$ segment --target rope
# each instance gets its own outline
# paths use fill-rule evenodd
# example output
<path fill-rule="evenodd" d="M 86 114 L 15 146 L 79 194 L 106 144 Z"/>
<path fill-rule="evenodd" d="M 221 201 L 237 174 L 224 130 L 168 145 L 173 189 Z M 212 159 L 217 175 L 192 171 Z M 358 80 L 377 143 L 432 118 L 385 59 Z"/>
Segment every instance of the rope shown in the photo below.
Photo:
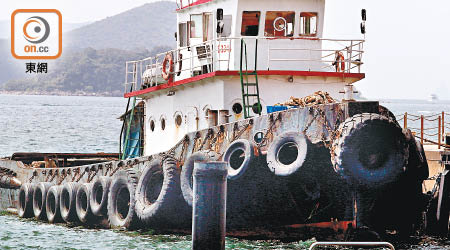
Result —
<path fill-rule="evenodd" d="M 439 117 L 438 117 L 434 119 L 430 119 L 424 118 L 424 120 L 429 121 L 435 121 L 439 120 Z"/>
<path fill-rule="evenodd" d="M 433 127 L 431 128 L 423 128 L 424 131 L 430 130 L 434 130 L 440 128 L 438 127 Z"/>
<path fill-rule="evenodd" d="M 419 117 L 415 119 L 412 119 L 408 118 L 409 121 L 417 121 L 421 119 L 419 115 Z"/>
<path fill-rule="evenodd" d="M 439 145 L 439 143 L 429 140 L 425 138 L 423 140 L 426 142 L 436 145 Z M 445 147 L 450 148 L 450 145 L 442 144 L 441 143 L 441 147 Z M 420 136 L 416 136 L 418 135 L 414 136 L 418 139 L 421 139 Z"/>
<path fill-rule="evenodd" d="M 424 133 L 424 135 L 431 137 L 439 135 L 439 131 L 438 133 L 432 134 L 430 134 Z"/>
<path fill-rule="evenodd" d="M 397 118 L 397 121 L 401 121 L 405 118 L 402 116 L 401 118 Z"/>
<path fill-rule="evenodd" d="M 420 115 L 416 115 L 407 113 L 407 116 L 418 117 L 420 118 L 421 116 Z"/>

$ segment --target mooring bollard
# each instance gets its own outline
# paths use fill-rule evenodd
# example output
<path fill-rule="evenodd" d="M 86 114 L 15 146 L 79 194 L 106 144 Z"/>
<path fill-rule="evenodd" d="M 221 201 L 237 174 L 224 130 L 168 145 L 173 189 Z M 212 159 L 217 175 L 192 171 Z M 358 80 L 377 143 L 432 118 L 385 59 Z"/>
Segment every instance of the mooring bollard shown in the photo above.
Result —
<path fill-rule="evenodd" d="M 227 164 L 224 162 L 195 162 L 193 174 L 193 216 L 192 231 L 192 249 L 197 250 L 221 250 L 225 249 L 226 219 L 226 205 L 227 183 Z"/>

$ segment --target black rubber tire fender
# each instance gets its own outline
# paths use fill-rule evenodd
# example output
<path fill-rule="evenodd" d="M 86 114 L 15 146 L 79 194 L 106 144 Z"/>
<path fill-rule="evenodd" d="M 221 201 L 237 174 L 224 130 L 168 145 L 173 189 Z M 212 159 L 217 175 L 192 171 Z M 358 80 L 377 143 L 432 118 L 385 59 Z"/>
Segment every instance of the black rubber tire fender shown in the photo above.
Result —
<path fill-rule="evenodd" d="M 269 168 L 271 172 L 278 176 L 289 176 L 297 172 L 302 166 L 305 161 L 307 155 L 308 149 L 308 145 L 307 140 L 303 134 L 298 132 L 289 131 L 281 134 L 277 136 L 269 146 L 267 153 L 267 163 Z M 290 159 L 291 163 L 285 165 L 279 157 L 286 157 L 282 153 L 286 151 L 286 147 L 291 147 L 295 145 L 297 155 L 295 160 Z"/>
<path fill-rule="evenodd" d="M 225 152 L 223 157 L 223 161 L 227 163 L 228 173 L 227 179 L 234 180 L 238 179 L 243 176 L 252 163 L 254 162 L 259 155 L 258 149 L 253 142 L 246 139 L 240 139 L 235 141 L 230 144 Z M 242 158 L 241 157 L 243 153 L 244 157 L 242 162 L 239 166 L 235 166 L 236 157 Z M 238 163 L 241 161 L 237 161 Z"/>
<path fill-rule="evenodd" d="M 33 210 L 35 218 L 39 220 L 45 220 L 47 219 L 46 210 L 46 199 L 48 191 L 53 184 L 49 182 L 40 182 L 34 187 L 33 198 Z"/>
<path fill-rule="evenodd" d="M 136 214 L 135 209 L 135 196 L 136 188 L 138 181 L 139 177 L 135 171 L 131 169 L 125 170 L 120 170 L 114 175 L 112 179 L 108 196 L 108 202 L 107 206 L 108 210 L 108 222 L 112 228 L 118 228 L 135 229 L 139 224 L 139 220 Z"/>
<path fill-rule="evenodd" d="M 84 183 L 78 188 L 76 196 L 76 211 L 78 218 L 82 223 L 89 224 L 93 224 L 97 223 L 98 219 L 92 212 L 91 210 L 90 203 L 90 197 L 92 190 L 93 183 Z"/>
<path fill-rule="evenodd" d="M 68 182 L 63 184 L 63 186 L 60 193 L 60 212 L 62 219 L 66 222 L 74 222 L 78 221 L 78 217 L 76 213 L 76 194 L 81 184 L 80 183 L 72 182 Z"/>
<path fill-rule="evenodd" d="M 428 178 L 429 174 L 428 164 L 423 146 L 420 141 L 416 140 L 410 129 L 404 129 L 403 131 L 405 135 L 409 148 L 409 152 L 408 163 L 406 167 L 406 172 L 409 173 L 409 176 L 413 177 L 420 181 L 422 181 Z"/>
<path fill-rule="evenodd" d="M 19 190 L 18 214 L 19 218 L 30 218 L 34 216 L 33 209 L 33 196 L 35 184 L 29 183 L 24 183 Z"/>
<path fill-rule="evenodd" d="M 214 151 L 201 151 L 195 153 L 188 157 L 184 164 L 182 168 L 181 175 L 180 180 L 181 178 L 181 189 L 184 199 L 189 206 L 192 207 L 193 199 L 193 174 L 194 166 L 195 162 L 204 162 L 217 160 L 218 156 Z"/>
<path fill-rule="evenodd" d="M 146 168 L 143 172 L 139 181 L 136 192 L 136 211 L 141 221 L 145 223 L 147 226 L 160 228 L 175 227 L 179 228 L 184 227 L 191 222 L 191 213 L 186 211 L 190 210 L 183 198 L 180 186 L 180 171 L 174 159 L 168 158 L 164 160 L 161 168 L 161 158 L 155 158 Z"/>
<path fill-rule="evenodd" d="M 61 184 L 57 186 L 54 186 L 50 187 L 47 193 L 46 202 L 46 211 L 47 219 L 49 223 L 56 223 L 61 222 L 63 221 L 60 212 L 60 195 L 62 188 Z"/>
<path fill-rule="evenodd" d="M 93 182 L 92 191 L 90 194 L 90 207 L 93 214 L 97 216 L 107 216 L 107 210 L 108 196 L 111 182 L 112 178 L 107 176 L 102 176 L 98 178 Z"/>
<path fill-rule="evenodd" d="M 338 136 L 334 139 L 331 150 L 331 158 L 335 171 L 352 183 L 365 188 L 376 188 L 393 182 L 398 179 L 405 169 L 409 155 L 408 147 L 405 136 L 401 128 L 395 120 L 382 115 L 371 113 L 362 113 L 349 118 L 340 125 L 337 132 Z"/>

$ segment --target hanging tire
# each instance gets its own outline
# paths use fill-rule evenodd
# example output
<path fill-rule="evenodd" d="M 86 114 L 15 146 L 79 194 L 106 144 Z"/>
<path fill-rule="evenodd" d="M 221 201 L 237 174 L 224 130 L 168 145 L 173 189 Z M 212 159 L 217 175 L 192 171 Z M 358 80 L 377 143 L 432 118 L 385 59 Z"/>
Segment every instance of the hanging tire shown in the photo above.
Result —
<path fill-rule="evenodd" d="M 268 148 L 267 157 L 267 163 L 269 168 L 275 175 L 280 176 L 288 176 L 293 174 L 297 172 L 302 166 L 306 158 L 308 145 L 305 136 L 298 132 L 285 132 L 275 138 Z"/>
<path fill-rule="evenodd" d="M 79 219 L 76 213 L 76 195 L 78 190 L 80 186 L 80 184 L 75 182 L 68 182 L 63 185 L 63 186 L 61 190 L 60 197 L 60 211 L 62 219 L 66 222 L 75 222 Z"/>
<path fill-rule="evenodd" d="M 348 119 L 339 126 L 337 133 L 339 136 L 334 139 L 331 152 L 331 158 L 335 171 L 346 179 L 359 186 L 369 188 L 379 187 L 394 182 L 404 172 L 409 154 L 405 136 L 400 127 L 394 120 L 378 114 L 368 113 L 356 115 Z"/>
<path fill-rule="evenodd" d="M 141 221 L 148 226 L 155 228 L 163 228 L 184 227 L 189 224 L 191 220 L 190 213 L 186 204 L 183 198 L 180 186 L 180 172 L 175 160 L 171 158 L 165 159 L 161 165 L 161 158 L 155 158 L 144 170 L 139 181 L 136 192 L 136 212 Z"/>
<path fill-rule="evenodd" d="M 239 139 L 230 144 L 225 153 L 223 157 L 223 161 L 227 162 L 228 174 L 228 179 L 235 180 L 243 176 L 251 164 L 255 161 L 258 154 L 258 150 L 256 146 L 251 142 L 245 139 Z"/>
<path fill-rule="evenodd" d="M 35 186 L 33 194 L 33 207 L 34 217 L 39 220 L 45 220 L 47 219 L 46 210 L 46 199 L 48 191 L 53 184 L 48 182 L 40 182 Z"/>
<path fill-rule="evenodd" d="M 90 198 L 93 184 L 91 183 L 83 183 L 78 189 L 76 197 L 76 211 L 78 218 L 82 223 L 89 224 L 94 224 L 98 222 L 98 218 L 92 213 L 90 205 Z"/>
<path fill-rule="evenodd" d="M 120 228 L 133 229 L 138 226 L 138 218 L 135 211 L 135 194 L 136 186 L 138 181 L 138 177 L 136 173 L 131 169 L 126 170 L 120 170 L 114 175 L 110 186 L 110 190 L 108 196 L 108 202 L 107 206 L 108 210 L 108 220 L 111 227 L 116 228 Z"/>
<path fill-rule="evenodd" d="M 28 183 L 24 183 L 21 187 L 19 191 L 18 216 L 22 218 L 30 218 L 34 216 L 33 209 L 33 196 L 34 188 L 35 184 Z"/>
<path fill-rule="evenodd" d="M 63 221 L 60 212 L 60 195 L 62 188 L 63 187 L 59 185 L 57 186 L 53 186 L 48 190 L 46 200 L 46 211 L 47 219 L 49 223 L 54 223 L 61 222 Z"/>
<path fill-rule="evenodd" d="M 212 151 L 204 151 L 200 152 L 197 152 L 191 155 L 185 162 L 181 172 L 181 188 L 182 194 L 184 198 L 188 205 L 192 207 L 193 199 L 193 175 L 194 163 L 197 162 L 213 161 L 217 159 L 217 154 Z"/>
<path fill-rule="evenodd" d="M 410 129 L 405 129 L 404 132 L 409 148 L 409 152 L 408 163 L 406 167 L 406 171 L 408 175 L 417 180 L 422 181 L 428 178 L 429 174 L 428 164 L 423 146 L 420 141 L 416 140 Z"/>
<path fill-rule="evenodd" d="M 106 176 L 102 176 L 95 180 L 95 181 L 92 186 L 92 191 L 90 194 L 90 206 L 92 213 L 96 216 L 107 216 L 107 210 L 108 196 L 111 182 L 111 178 Z"/>

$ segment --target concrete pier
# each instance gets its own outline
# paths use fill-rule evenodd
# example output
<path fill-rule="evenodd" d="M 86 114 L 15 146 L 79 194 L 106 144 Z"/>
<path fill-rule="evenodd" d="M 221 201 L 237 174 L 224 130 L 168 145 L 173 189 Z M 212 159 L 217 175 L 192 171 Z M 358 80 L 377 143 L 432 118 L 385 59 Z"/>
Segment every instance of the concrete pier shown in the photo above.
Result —
<path fill-rule="evenodd" d="M 193 194 L 194 192 L 193 203 L 192 244 L 192 249 L 197 250 L 221 250 L 225 249 L 226 219 L 226 206 L 227 184 L 227 164 L 224 162 L 195 162 L 193 175 L 194 179 L 193 184 Z"/>

